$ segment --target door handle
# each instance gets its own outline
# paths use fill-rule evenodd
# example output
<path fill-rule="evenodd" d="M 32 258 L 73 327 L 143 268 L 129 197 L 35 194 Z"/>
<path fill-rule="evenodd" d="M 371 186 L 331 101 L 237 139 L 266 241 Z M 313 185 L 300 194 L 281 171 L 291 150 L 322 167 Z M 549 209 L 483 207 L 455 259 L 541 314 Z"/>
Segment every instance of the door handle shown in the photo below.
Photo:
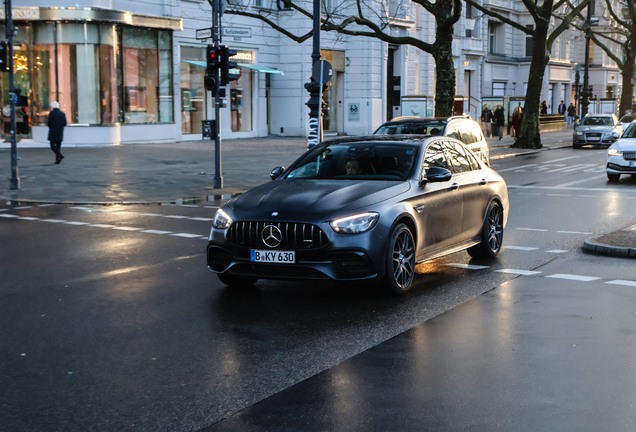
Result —
<path fill-rule="evenodd" d="M 457 190 L 459 187 L 460 186 L 456 183 L 453 183 L 450 187 L 451 190 Z"/>
<path fill-rule="evenodd" d="M 418 213 L 422 212 L 424 210 L 425 206 L 424 204 L 418 204 L 413 207 Z"/>
<path fill-rule="evenodd" d="M 478 183 L 481 185 L 486 185 L 487 183 L 488 182 L 484 179 L 480 179 L 482 180 Z"/>

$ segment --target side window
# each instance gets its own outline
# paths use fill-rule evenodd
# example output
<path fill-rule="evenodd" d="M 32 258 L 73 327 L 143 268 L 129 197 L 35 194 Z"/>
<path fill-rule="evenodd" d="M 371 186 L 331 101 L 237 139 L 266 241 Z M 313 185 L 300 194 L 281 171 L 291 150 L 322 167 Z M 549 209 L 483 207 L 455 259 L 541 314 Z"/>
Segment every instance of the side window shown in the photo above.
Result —
<path fill-rule="evenodd" d="M 439 142 L 436 142 L 429 145 L 426 150 L 423 167 L 424 169 L 428 170 L 429 168 L 436 167 L 447 169 L 449 168 L 444 152 Z"/>
<path fill-rule="evenodd" d="M 471 122 L 469 125 L 470 129 L 471 129 L 474 136 L 474 142 L 478 142 L 483 140 L 483 135 L 480 126 L 476 123 Z"/>
<path fill-rule="evenodd" d="M 451 142 L 445 142 L 444 147 L 455 173 L 457 174 L 471 171 L 472 169 L 471 165 L 464 149 L 461 145 Z"/>
<path fill-rule="evenodd" d="M 468 158 L 473 171 L 481 169 L 481 168 L 476 158 L 471 151 L 466 151 L 466 154 Z"/>
<path fill-rule="evenodd" d="M 458 124 L 456 123 L 448 126 L 447 130 L 445 135 L 449 137 L 455 138 L 459 140 L 463 139 L 462 138 L 460 132 L 458 128 Z"/>
<path fill-rule="evenodd" d="M 464 142 L 464 144 L 468 145 L 473 143 L 477 141 L 476 137 L 475 137 L 470 123 L 466 122 L 463 124 L 461 124 L 460 131 L 461 129 L 462 140 L 460 141 Z"/>

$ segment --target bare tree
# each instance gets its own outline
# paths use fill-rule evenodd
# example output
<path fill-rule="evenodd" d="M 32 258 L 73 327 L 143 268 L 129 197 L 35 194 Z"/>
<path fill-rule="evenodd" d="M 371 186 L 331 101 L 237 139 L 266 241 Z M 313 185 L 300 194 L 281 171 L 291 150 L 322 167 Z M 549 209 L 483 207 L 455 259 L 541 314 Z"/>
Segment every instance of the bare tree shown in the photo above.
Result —
<path fill-rule="evenodd" d="M 623 84 L 619 109 L 620 118 L 628 111 L 632 110 L 634 86 L 632 79 L 634 78 L 636 57 L 636 6 L 633 0 L 605 0 L 604 18 L 607 24 L 591 31 L 590 36 L 594 43 L 602 49 L 616 64 L 621 71 Z M 585 31 L 585 17 L 579 15 L 575 25 L 578 29 Z M 621 47 L 623 52 L 620 58 L 607 43 L 608 41 Z"/>
<path fill-rule="evenodd" d="M 546 67 L 549 61 L 554 42 L 570 25 L 572 21 L 587 5 L 590 0 L 581 0 L 578 5 L 573 6 L 566 0 L 545 0 L 541 3 L 536 0 L 521 0 L 534 21 L 534 25 L 532 29 L 525 26 L 501 14 L 491 10 L 479 4 L 474 0 L 464 0 L 469 4 L 485 14 L 493 17 L 533 37 L 533 48 L 524 108 L 524 114 L 519 136 L 513 147 L 538 149 L 542 147 L 539 129 L 539 113 L 540 97 Z M 558 21 L 555 25 L 550 25 L 553 17 Z"/>
<path fill-rule="evenodd" d="M 452 54 L 453 26 L 459 20 L 462 7 L 461 0 L 414 0 L 400 4 L 391 0 L 341 0 L 341 2 L 330 10 L 326 10 L 321 19 L 321 30 L 336 32 L 343 35 L 371 37 L 392 44 L 413 46 L 429 54 L 434 58 L 436 65 L 435 116 L 450 116 L 453 110 L 455 93 L 456 77 Z M 435 40 L 431 43 L 409 36 L 396 36 L 391 34 L 390 28 L 393 11 L 410 3 L 419 5 L 436 18 Z M 282 34 L 299 43 L 303 42 L 312 36 L 312 31 L 302 35 L 296 35 L 276 23 L 269 14 L 252 11 L 246 6 L 229 5 L 225 13 L 249 17 L 260 20 Z M 311 8 L 312 3 L 299 0 L 281 0 L 285 7 L 293 10 L 307 20 L 314 20 Z"/>

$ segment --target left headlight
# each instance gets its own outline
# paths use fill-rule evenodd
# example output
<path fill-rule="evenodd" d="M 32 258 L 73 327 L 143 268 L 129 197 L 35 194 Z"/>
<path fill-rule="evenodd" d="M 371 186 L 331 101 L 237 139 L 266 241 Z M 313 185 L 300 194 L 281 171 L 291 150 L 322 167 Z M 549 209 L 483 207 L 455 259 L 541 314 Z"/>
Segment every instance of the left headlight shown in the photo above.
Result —
<path fill-rule="evenodd" d="M 226 229 L 231 225 L 232 221 L 231 217 L 226 214 L 222 209 L 218 209 L 215 216 L 212 226 L 217 229 Z"/>
<path fill-rule="evenodd" d="M 610 156 L 621 156 L 623 155 L 622 151 L 619 150 L 615 148 L 609 148 L 607 152 L 607 155 Z"/>
<path fill-rule="evenodd" d="M 581 131 L 576 131 L 576 135 L 578 136 L 582 136 L 584 133 Z"/>
<path fill-rule="evenodd" d="M 377 222 L 379 218 L 379 214 L 374 212 L 367 212 L 333 220 L 329 222 L 333 230 L 337 233 L 343 233 L 350 234 L 361 233 L 370 230 Z"/>

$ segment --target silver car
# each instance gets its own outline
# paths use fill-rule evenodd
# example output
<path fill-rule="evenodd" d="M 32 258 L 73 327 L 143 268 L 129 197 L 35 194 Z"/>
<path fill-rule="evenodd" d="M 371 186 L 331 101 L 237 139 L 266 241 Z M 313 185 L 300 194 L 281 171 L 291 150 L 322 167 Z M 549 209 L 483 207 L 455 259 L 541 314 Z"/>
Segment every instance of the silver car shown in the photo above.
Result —
<path fill-rule="evenodd" d="M 585 145 L 611 145 L 619 138 L 623 131 L 622 124 L 618 120 L 616 115 L 612 114 L 587 114 L 575 128 L 573 136 L 573 149 L 580 148 Z"/>

